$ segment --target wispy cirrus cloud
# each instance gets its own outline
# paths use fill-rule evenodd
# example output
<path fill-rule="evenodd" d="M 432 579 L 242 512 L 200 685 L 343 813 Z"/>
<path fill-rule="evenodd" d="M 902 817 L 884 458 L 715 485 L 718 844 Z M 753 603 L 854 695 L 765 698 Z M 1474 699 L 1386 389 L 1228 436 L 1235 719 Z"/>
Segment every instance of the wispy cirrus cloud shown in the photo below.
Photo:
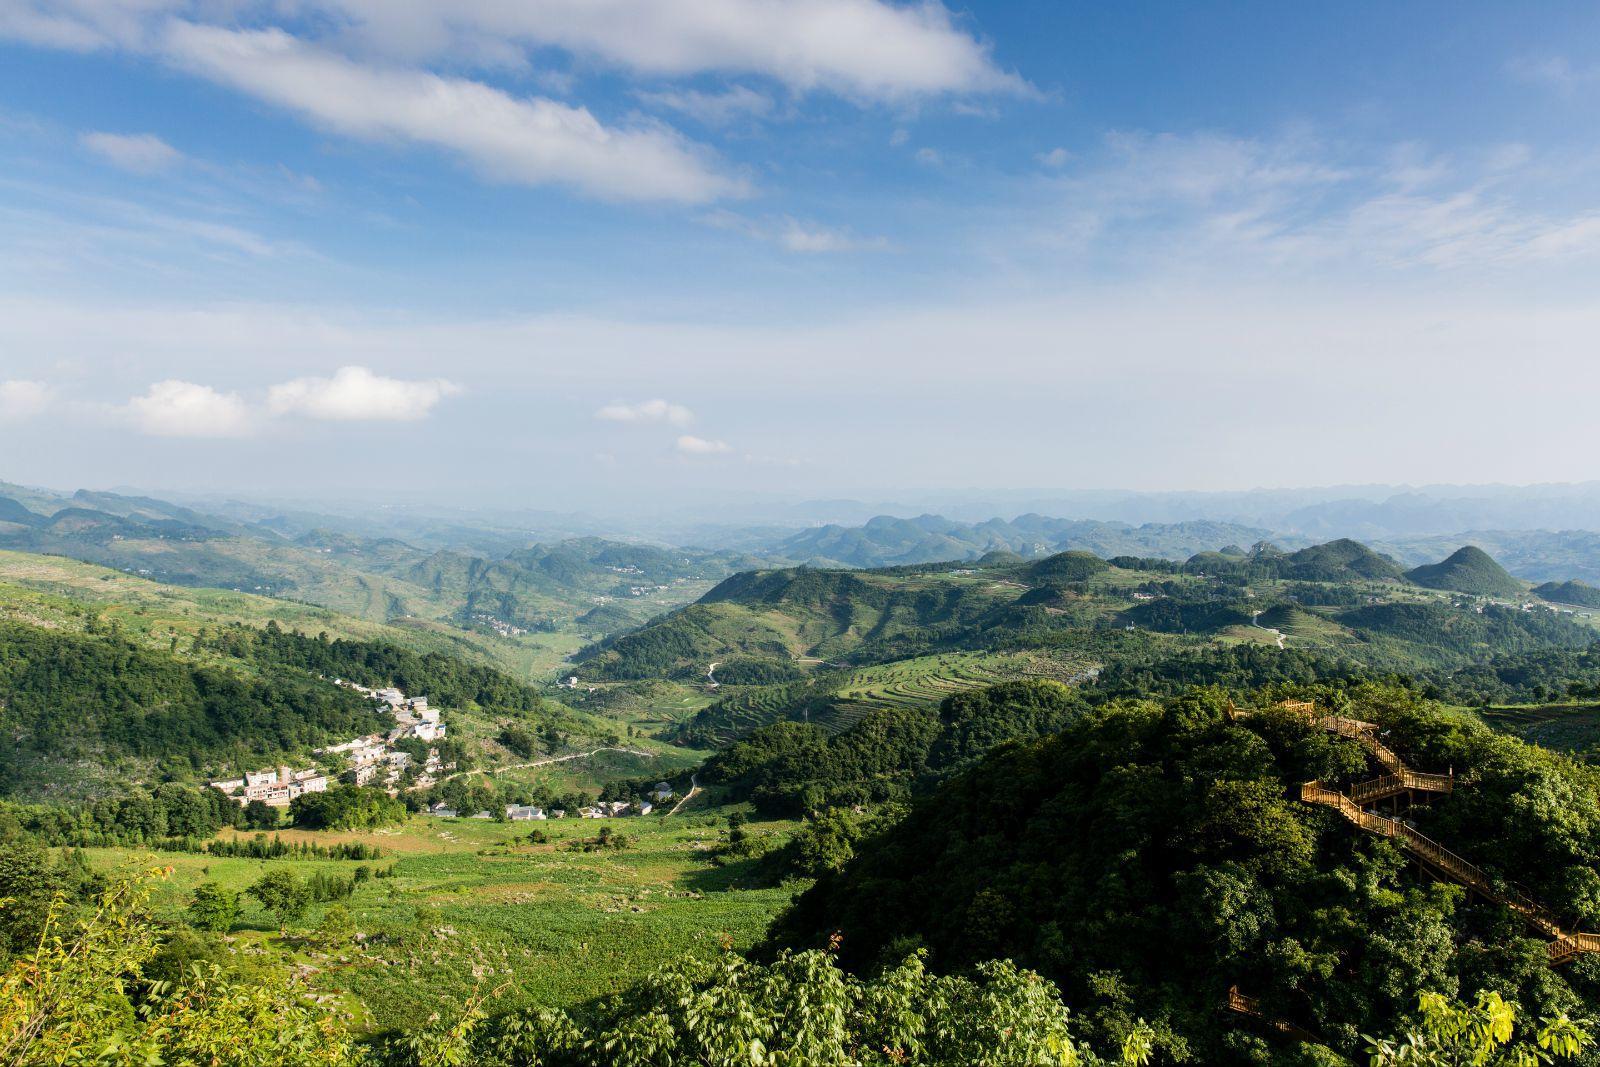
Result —
<path fill-rule="evenodd" d="M 1106 138 L 1101 153 L 1065 162 L 1056 176 L 1041 180 L 1050 194 L 1054 224 L 1029 223 L 1035 236 L 1078 258 L 1110 256 L 1148 270 L 1176 266 L 1214 271 L 1225 262 L 1235 274 L 1342 269 L 1429 270 L 1493 269 L 1600 254 L 1600 211 L 1586 206 L 1554 210 L 1523 193 L 1511 178 L 1531 160 L 1525 145 L 1501 145 L 1468 160 L 1435 156 L 1412 144 L 1396 144 L 1376 153 L 1342 150 L 1303 136 L 1256 140 L 1211 133 L 1185 135 L 1116 132 Z"/>
<path fill-rule="evenodd" d="M 636 94 L 640 100 L 648 104 L 680 113 L 708 126 L 725 126 L 743 121 L 764 118 L 774 113 L 776 105 L 772 97 L 740 85 L 734 85 L 722 91 L 714 92 L 692 89 L 682 89 L 641 92 Z"/>
<path fill-rule="evenodd" d="M 1506 66 L 1507 73 L 1519 81 L 1544 87 L 1564 96 L 1572 96 L 1585 89 L 1590 89 L 1600 84 L 1600 67 L 1576 65 L 1566 57 L 1557 55 L 1524 56 L 1513 59 Z"/>
<path fill-rule="evenodd" d="M 157 136 L 150 134 L 121 134 L 99 131 L 83 133 L 79 141 L 86 149 L 120 169 L 142 175 L 155 174 L 172 169 L 184 160 L 184 154 Z"/>
<path fill-rule="evenodd" d="M 716 228 L 741 233 L 758 240 L 768 242 L 794 253 L 813 254 L 886 251 L 893 247 L 886 237 L 863 237 L 846 228 L 832 227 L 786 215 L 761 219 L 756 219 L 734 212 L 723 210 L 703 214 L 701 221 Z"/>
<path fill-rule="evenodd" d="M 733 448 L 723 440 L 709 439 L 692 435 L 680 435 L 675 442 L 675 448 L 678 453 L 688 456 L 705 456 L 723 454 L 731 452 Z"/>

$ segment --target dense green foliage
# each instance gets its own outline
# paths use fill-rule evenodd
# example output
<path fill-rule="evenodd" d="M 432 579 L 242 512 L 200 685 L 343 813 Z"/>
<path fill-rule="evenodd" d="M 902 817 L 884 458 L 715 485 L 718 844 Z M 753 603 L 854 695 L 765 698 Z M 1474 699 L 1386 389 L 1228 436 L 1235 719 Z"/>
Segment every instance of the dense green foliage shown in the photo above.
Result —
<path fill-rule="evenodd" d="M 1513 577 L 1482 549 L 1469 545 L 1461 548 L 1439 563 L 1417 567 L 1406 573 L 1406 578 L 1415 583 L 1426 587 L 1487 596 L 1519 596 L 1526 586 Z"/>
<path fill-rule="evenodd" d="M 45 755 L 54 760 L 132 756 L 152 758 L 175 757 L 188 764 L 228 757 L 244 761 L 372 731 L 382 723 L 369 703 L 354 693 L 287 670 L 268 671 L 252 676 L 196 664 L 169 653 L 141 648 L 113 634 L 74 634 L 7 622 L 0 625 L 0 702 L 5 708 L 5 744 L 0 746 L 0 791 L 5 789 L 8 768 Z"/>
<path fill-rule="evenodd" d="M 325 633 L 315 637 L 284 629 L 271 622 L 265 628 L 234 626 L 217 631 L 204 642 L 206 646 L 224 654 L 253 663 L 298 669 L 329 679 L 341 678 L 371 687 L 396 686 L 409 695 L 429 697 L 436 706 L 453 707 L 479 706 L 500 711 L 534 712 L 541 707 L 538 692 L 495 669 L 441 653 L 420 653 L 383 641 L 330 640 Z"/>
<path fill-rule="evenodd" d="M 245 981 L 202 963 L 175 982 L 148 980 L 162 946 L 162 933 L 143 913 L 144 890 L 139 884 L 117 883 L 107 888 L 82 916 L 72 921 L 52 920 L 46 935 L 0 974 L 0 1062 L 19 1067 L 92 1063 L 115 1067 L 343 1067 L 364 1059 L 345 1027 L 277 973 L 259 974 Z"/>
<path fill-rule="evenodd" d="M 1098 557 L 1087 552 L 1069 551 L 1050 556 L 1027 567 L 1025 573 L 1030 580 L 1039 583 L 1059 583 L 1082 582 L 1109 569 L 1110 565 Z"/>
<path fill-rule="evenodd" d="M 192 839 L 209 837 L 225 826 L 239 825 L 243 814 L 236 803 L 216 790 L 194 788 L 167 783 L 150 790 L 132 790 L 71 808 L 57 805 L 26 805 L 0 802 L 0 820 L 11 822 L 46 845 L 89 846 L 115 844 L 155 844 L 167 839 Z"/>
<path fill-rule="evenodd" d="M 1600 608 L 1600 589 L 1581 581 L 1572 580 L 1561 582 L 1548 582 L 1537 586 L 1531 591 L 1537 596 L 1549 602 L 1592 608 Z"/>
<path fill-rule="evenodd" d="M 804 677 L 804 672 L 792 662 L 777 659 L 746 657 L 737 657 L 718 664 L 715 674 L 716 681 L 725 685 L 772 685 L 796 681 Z"/>
<path fill-rule="evenodd" d="M 345 786 L 321 792 L 307 793 L 293 799 L 290 805 L 290 819 L 296 827 L 304 829 L 370 829 L 404 822 L 408 811 L 402 801 L 377 788 Z"/>
<path fill-rule="evenodd" d="M 1440 664 L 1466 657 L 1528 652 L 1546 648 L 1583 649 L 1594 643 L 1594 631 L 1556 613 L 1546 611 L 1528 612 L 1488 604 L 1480 614 L 1435 603 L 1396 603 L 1363 606 L 1345 611 L 1336 616 L 1339 622 L 1364 634 L 1404 641 L 1406 651 L 1420 663 Z"/>
<path fill-rule="evenodd" d="M 780 956 L 767 966 L 728 956 L 718 960 L 689 962 L 662 971 L 599 1006 L 590 1018 L 576 1020 L 560 1012 L 536 1012 L 483 1020 L 480 1010 L 393 1041 L 383 1051 L 384 1067 L 433 1067 L 466 1063 L 488 1067 L 649 1067 L 677 1064 L 728 1067 L 793 1065 L 943 1067 L 1088 1067 L 1101 1062 L 1077 1045 L 1069 1029 L 1069 1015 L 1050 983 L 1006 963 L 989 963 L 963 976 L 934 976 L 914 957 L 867 982 L 842 972 L 821 951 Z M 1117 1061 L 1129 1065 L 1145 1063 L 1146 1045 L 1142 1031 L 1130 1036 Z"/>
<path fill-rule="evenodd" d="M 729 786 L 734 797 L 750 799 L 761 811 L 777 816 L 798 815 L 831 807 L 879 803 L 907 796 L 920 780 L 967 765 L 997 745 L 1016 739 L 1032 739 L 1056 730 L 1082 711 L 1082 703 L 1072 690 L 1057 683 L 1040 681 L 1008 683 L 947 698 L 938 708 L 883 708 L 834 736 L 814 725 L 787 721 L 763 728 L 709 759 L 704 768 L 705 780 Z"/>
<path fill-rule="evenodd" d="M 908 818 L 861 849 L 842 873 L 824 875 L 776 929 L 776 943 L 802 947 L 839 933 L 846 964 L 860 968 L 923 944 L 938 967 L 955 968 L 996 956 L 1010 957 L 1059 981 L 1095 1040 L 1115 1040 L 1135 1013 L 1153 1020 L 1164 1056 L 1198 1062 L 1269 1062 L 1270 1046 L 1242 1030 L 1217 1026 L 1217 1005 L 1232 984 L 1259 996 L 1269 1015 L 1297 1021 L 1349 1056 L 1361 1050 L 1361 1038 L 1412 1010 L 1410 990 L 1501 988 L 1539 1016 L 1577 1010 L 1600 995 L 1600 967 L 1589 957 L 1555 972 L 1544 964 L 1544 944 L 1501 906 L 1465 900 L 1459 888 L 1416 880 L 1395 848 L 1296 798 L 1299 783 L 1315 778 L 1339 784 L 1376 775 L 1362 748 L 1278 713 L 1230 725 L 1216 696 L 1190 695 L 1165 702 L 1114 701 L 1043 742 L 1005 748 L 917 804 Z M 1426 831 L 1500 878 L 1515 879 L 1585 928 L 1600 925 L 1600 790 L 1588 772 L 1422 703 L 1409 691 L 1368 686 L 1350 691 L 1350 710 L 1391 730 L 1391 742 L 1420 768 L 1454 769 L 1464 787 L 1414 815 Z"/>

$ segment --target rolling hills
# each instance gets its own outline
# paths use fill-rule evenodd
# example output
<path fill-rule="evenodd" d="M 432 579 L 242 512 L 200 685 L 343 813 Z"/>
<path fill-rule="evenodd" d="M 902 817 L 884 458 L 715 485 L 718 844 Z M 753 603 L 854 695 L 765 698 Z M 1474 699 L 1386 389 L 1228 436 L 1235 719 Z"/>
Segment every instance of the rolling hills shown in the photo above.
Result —
<path fill-rule="evenodd" d="M 1421 566 L 1406 572 L 1406 578 L 1416 584 L 1432 588 L 1488 596 L 1520 596 L 1527 587 L 1513 577 L 1482 549 L 1469 545 L 1461 548 L 1439 563 Z"/>

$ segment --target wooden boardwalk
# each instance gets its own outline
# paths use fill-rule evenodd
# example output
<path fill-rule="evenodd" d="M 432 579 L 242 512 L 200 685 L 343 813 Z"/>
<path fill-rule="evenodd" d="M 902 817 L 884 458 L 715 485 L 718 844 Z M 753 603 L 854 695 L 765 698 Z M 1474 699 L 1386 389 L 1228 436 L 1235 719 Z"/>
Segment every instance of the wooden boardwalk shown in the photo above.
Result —
<path fill-rule="evenodd" d="M 1332 809 L 1363 830 L 1390 839 L 1437 876 L 1456 882 L 1479 896 L 1504 905 L 1548 939 L 1548 962 L 1555 967 L 1586 953 L 1600 952 L 1600 934 L 1564 930 L 1558 916 L 1519 887 L 1498 882 L 1482 869 L 1400 820 L 1368 809 L 1385 799 L 1411 806 L 1417 794 L 1450 793 L 1454 788 L 1454 776 L 1417 772 L 1406 766 L 1401 758 L 1378 739 L 1378 725 L 1335 715 L 1320 716 L 1310 702 L 1284 702 L 1277 707 L 1316 726 L 1360 742 L 1387 773 L 1377 778 L 1354 785 L 1348 794 L 1328 788 L 1318 781 L 1307 782 L 1301 787 L 1300 800 Z M 1256 711 L 1229 706 L 1234 719 L 1251 717 Z"/>

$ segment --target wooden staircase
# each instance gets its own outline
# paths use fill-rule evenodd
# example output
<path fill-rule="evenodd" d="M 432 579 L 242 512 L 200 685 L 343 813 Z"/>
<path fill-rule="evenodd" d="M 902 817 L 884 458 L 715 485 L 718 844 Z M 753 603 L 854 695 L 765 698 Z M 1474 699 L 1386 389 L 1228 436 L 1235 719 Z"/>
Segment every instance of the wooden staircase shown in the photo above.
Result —
<path fill-rule="evenodd" d="M 1259 1020 L 1273 1029 L 1295 1040 L 1306 1043 L 1320 1043 L 1317 1036 L 1289 1021 L 1271 1017 L 1265 1014 L 1257 998 L 1244 994 L 1235 985 L 1229 988 L 1224 1003 L 1227 1010 Z"/>
<path fill-rule="evenodd" d="M 1378 738 L 1378 725 L 1335 715 L 1318 716 L 1313 703 L 1285 701 L 1277 708 L 1303 718 L 1314 726 L 1359 741 L 1388 774 L 1353 786 L 1348 795 L 1313 781 L 1301 786 L 1301 801 L 1330 808 L 1362 829 L 1393 841 L 1438 876 L 1458 883 L 1484 898 L 1501 903 L 1549 939 L 1548 961 L 1553 967 L 1570 961 L 1581 954 L 1600 952 L 1600 934 L 1564 931 L 1557 916 L 1518 887 L 1498 884 L 1484 870 L 1396 818 L 1368 810 L 1369 806 L 1382 800 L 1404 796 L 1409 804 L 1416 793 L 1450 793 L 1454 787 L 1453 775 L 1429 774 L 1412 770 Z M 1247 718 L 1257 712 L 1229 705 L 1230 718 Z"/>

